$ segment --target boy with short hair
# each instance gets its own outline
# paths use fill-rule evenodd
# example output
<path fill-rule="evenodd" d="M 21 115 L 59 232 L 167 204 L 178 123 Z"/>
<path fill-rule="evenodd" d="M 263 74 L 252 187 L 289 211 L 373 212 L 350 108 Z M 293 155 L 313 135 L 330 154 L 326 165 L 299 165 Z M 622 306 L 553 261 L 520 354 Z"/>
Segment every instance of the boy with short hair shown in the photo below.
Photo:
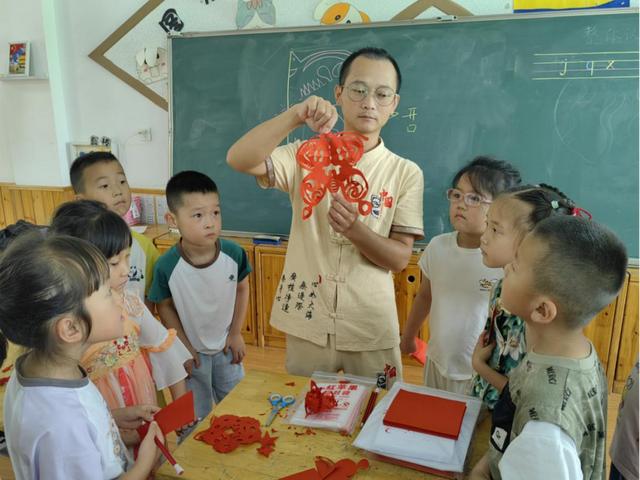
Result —
<path fill-rule="evenodd" d="M 627 263 L 626 249 L 613 233 L 604 227 L 585 219 L 571 216 L 555 216 L 541 221 L 519 246 L 515 260 L 505 269 L 502 296 L 504 308 L 525 320 L 533 341 L 531 350 L 511 375 L 493 412 L 489 451 L 474 468 L 470 478 L 517 479 L 601 479 L 605 476 L 607 399 L 608 389 L 603 370 L 594 347 L 583 333 L 583 329 L 595 315 L 615 298 L 624 281 Z"/>
<path fill-rule="evenodd" d="M 334 93 L 344 121 L 344 130 L 363 134 L 363 154 L 357 165 L 368 183 L 367 200 L 378 206 L 367 216 L 360 215 L 355 205 L 347 201 L 341 194 L 327 195 L 314 207 L 312 216 L 302 221 L 303 204 L 300 187 L 306 172 L 296 161 L 296 153 L 302 142 L 278 146 L 296 127 L 304 125 L 321 134 L 330 132 L 339 116 L 331 101 L 312 96 L 249 131 L 229 149 L 227 161 L 232 168 L 256 177 L 263 188 L 276 188 L 288 194 L 292 205 L 293 215 L 283 274 L 273 302 L 270 324 L 287 334 L 286 368 L 288 373 L 309 376 L 316 370 L 339 371 L 374 377 L 379 372 L 396 370 L 398 379 L 402 376 L 398 324 L 392 273 L 402 271 L 410 260 L 414 240 L 424 237 L 422 212 L 423 174 L 416 164 L 395 154 L 385 147 L 380 132 L 398 106 L 401 75 L 396 60 L 383 49 L 368 47 L 354 52 L 344 61 Z"/>
<path fill-rule="evenodd" d="M 111 210 L 123 217 L 129 210 L 131 203 L 131 193 L 123 167 L 115 156 L 109 152 L 92 152 L 82 155 L 75 159 L 70 168 L 70 176 L 72 187 L 77 199 L 86 199 L 102 202 Z M 154 265 L 160 255 L 153 243 L 149 238 L 131 229 L 133 240 L 131 248 L 129 281 L 127 286 L 139 294 L 142 300 L 146 300 L 152 282 Z"/>
<path fill-rule="evenodd" d="M 194 393 L 196 416 L 203 419 L 211 410 L 212 402 L 219 403 L 244 376 L 242 361 L 245 354 L 245 345 L 242 336 L 242 326 L 247 310 L 249 294 L 248 276 L 251 270 L 245 250 L 232 241 L 219 238 L 222 225 L 218 190 L 214 181 L 204 174 L 193 171 L 183 171 L 173 176 L 168 182 L 166 192 L 168 207 L 167 220 L 170 226 L 178 228 L 181 234 L 180 241 L 160 257 L 156 265 L 150 299 L 156 302 L 161 319 L 168 328 L 174 328 L 182 341 L 192 354 L 194 360 L 184 363 L 190 375 L 186 384 Z"/>

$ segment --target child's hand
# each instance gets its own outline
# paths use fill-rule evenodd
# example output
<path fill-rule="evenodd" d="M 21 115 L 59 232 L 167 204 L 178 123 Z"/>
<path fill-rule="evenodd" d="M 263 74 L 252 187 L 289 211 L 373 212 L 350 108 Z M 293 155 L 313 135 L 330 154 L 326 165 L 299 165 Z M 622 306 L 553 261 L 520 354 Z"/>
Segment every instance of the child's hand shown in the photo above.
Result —
<path fill-rule="evenodd" d="M 407 355 L 414 353 L 417 349 L 415 339 L 416 337 L 403 335 L 401 338 L 400 347 L 401 353 Z"/>
<path fill-rule="evenodd" d="M 245 343 L 241 333 L 233 334 L 230 333 L 227 338 L 223 351 L 226 355 L 228 349 L 231 349 L 233 356 L 232 364 L 236 364 L 241 363 L 246 353 Z"/>
<path fill-rule="evenodd" d="M 333 194 L 328 215 L 330 225 L 336 233 L 346 234 L 358 219 L 358 213 L 355 205 L 347 201 L 341 193 Z"/>
<path fill-rule="evenodd" d="M 334 105 L 321 97 L 313 96 L 309 96 L 305 101 L 294 106 L 295 112 L 300 121 L 306 123 L 309 128 L 318 133 L 329 133 L 337 121 L 338 117 L 337 111 Z"/>
<path fill-rule="evenodd" d="M 158 461 L 161 454 L 160 450 L 156 446 L 154 438 L 157 437 L 160 442 L 164 443 L 164 437 L 160 428 L 155 421 L 149 424 L 148 432 L 140 444 L 136 464 L 140 463 L 151 470 Z"/>
<path fill-rule="evenodd" d="M 117 426 L 121 429 L 136 429 L 141 426 L 144 421 L 150 422 L 153 421 L 153 415 L 161 409 L 159 407 L 151 405 L 137 405 L 135 406 L 120 408 L 111 410 L 111 413 Z"/>
<path fill-rule="evenodd" d="M 140 442 L 140 437 L 137 430 L 127 429 L 119 429 L 120 435 L 125 446 L 130 447 L 137 446 Z"/>
<path fill-rule="evenodd" d="M 491 341 L 489 344 L 485 345 L 488 336 L 488 332 L 483 331 L 479 336 L 474 349 L 472 357 L 472 365 L 477 372 L 478 370 L 477 365 L 486 364 L 489 359 L 496 344 L 495 341 Z"/>

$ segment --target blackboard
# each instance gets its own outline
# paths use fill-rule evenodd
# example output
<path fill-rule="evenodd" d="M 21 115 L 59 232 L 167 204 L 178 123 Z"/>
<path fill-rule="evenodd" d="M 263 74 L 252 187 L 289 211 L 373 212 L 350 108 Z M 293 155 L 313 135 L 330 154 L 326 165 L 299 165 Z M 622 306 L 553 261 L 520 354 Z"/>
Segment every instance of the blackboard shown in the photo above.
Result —
<path fill-rule="evenodd" d="M 243 132 L 312 94 L 332 99 L 340 64 L 350 52 L 367 45 L 383 47 L 396 57 L 404 76 L 397 113 L 381 133 L 389 149 L 420 164 L 425 174 L 424 217 L 427 239 L 450 229 L 444 193 L 455 171 L 477 154 L 489 154 L 517 165 L 529 183 L 547 182 L 557 186 L 621 236 L 633 257 L 638 257 L 638 10 L 624 13 L 510 17 L 506 19 L 436 22 L 283 30 L 182 36 L 171 38 L 170 102 L 172 170 L 197 169 L 210 175 L 220 186 L 224 230 L 288 234 L 290 224 L 289 198 L 281 192 L 260 190 L 253 178 L 232 171 L 225 163 L 227 149 Z M 301 127 L 288 138 L 307 138 L 311 132 Z"/>

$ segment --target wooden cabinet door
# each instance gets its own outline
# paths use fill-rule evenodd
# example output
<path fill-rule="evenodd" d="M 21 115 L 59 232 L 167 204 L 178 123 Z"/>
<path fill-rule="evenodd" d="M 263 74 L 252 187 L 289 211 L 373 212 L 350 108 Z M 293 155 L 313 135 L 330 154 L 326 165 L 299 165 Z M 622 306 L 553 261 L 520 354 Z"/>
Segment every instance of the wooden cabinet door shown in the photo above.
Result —
<path fill-rule="evenodd" d="M 402 271 L 394 275 L 394 283 L 396 304 L 398 316 L 400 334 L 402 334 L 410 312 L 421 284 L 422 275 L 418 264 L 419 254 L 413 254 L 407 267 Z M 420 330 L 418 336 L 428 342 L 428 318 Z M 414 365 L 419 365 L 416 361 L 407 356 L 403 358 L 403 363 Z"/>
<path fill-rule="evenodd" d="M 630 270 L 630 278 L 624 310 L 619 346 L 615 362 L 615 372 L 613 376 L 613 391 L 617 393 L 621 393 L 624 387 L 627 378 L 638 359 L 638 344 L 639 338 L 638 334 L 639 312 L 639 272 L 636 267 Z"/>
<path fill-rule="evenodd" d="M 249 285 L 250 289 L 248 307 L 242 332 L 245 343 L 253 345 L 258 345 L 258 333 L 256 315 L 256 287 L 255 256 L 253 246 L 242 245 L 247 254 L 248 260 L 251 266 L 252 270 L 249 276 Z"/>
<path fill-rule="evenodd" d="M 286 337 L 284 333 L 272 327 L 269 323 L 274 298 L 284 267 L 286 250 L 284 247 L 262 246 L 255 247 L 256 269 L 256 293 L 258 338 L 260 346 L 269 346 L 284 347 L 286 344 Z"/>
<path fill-rule="evenodd" d="M 608 380 L 609 390 L 612 390 L 615 370 L 615 359 L 617 354 L 620 337 L 626 297 L 626 293 L 628 285 L 628 273 L 620 293 L 616 299 L 599 313 L 584 329 L 584 333 L 591 341 L 594 345 L 601 361 Z"/>

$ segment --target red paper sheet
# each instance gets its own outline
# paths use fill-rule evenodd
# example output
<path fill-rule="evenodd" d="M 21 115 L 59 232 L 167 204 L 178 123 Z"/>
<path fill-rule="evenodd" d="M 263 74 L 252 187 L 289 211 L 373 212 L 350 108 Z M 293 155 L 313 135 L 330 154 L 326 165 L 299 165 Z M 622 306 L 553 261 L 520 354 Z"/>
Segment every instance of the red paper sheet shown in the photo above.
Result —
<path fill-rule="evenodd" d="M 154 419 L 157 423 L 164 435 L 174 431 L 194 421 L 195 418 L 193 392 L 189 391 L 162 409 L 154 415 Z M 143 439 L 148 429 L 148 424 L 146 423 L 137 429 L 140 436 Z"/>
<path fill-rule="evenodd" d="M 392 402 L 383 420 L 384 425 L 440 436 L 457 440 L 466 408 L 466 403 L 425 394 L 410 392 L 401 388 Z"/>
<path fill-rule="evenodd" d="M 421 339 L 416 337 L 415 340 L 417 348 L 415 352 L 414 352 L 409 355 L 416 360 L 422 365 L 424 366 L 426 362 L 427 346 L 426 342 Z"/>

